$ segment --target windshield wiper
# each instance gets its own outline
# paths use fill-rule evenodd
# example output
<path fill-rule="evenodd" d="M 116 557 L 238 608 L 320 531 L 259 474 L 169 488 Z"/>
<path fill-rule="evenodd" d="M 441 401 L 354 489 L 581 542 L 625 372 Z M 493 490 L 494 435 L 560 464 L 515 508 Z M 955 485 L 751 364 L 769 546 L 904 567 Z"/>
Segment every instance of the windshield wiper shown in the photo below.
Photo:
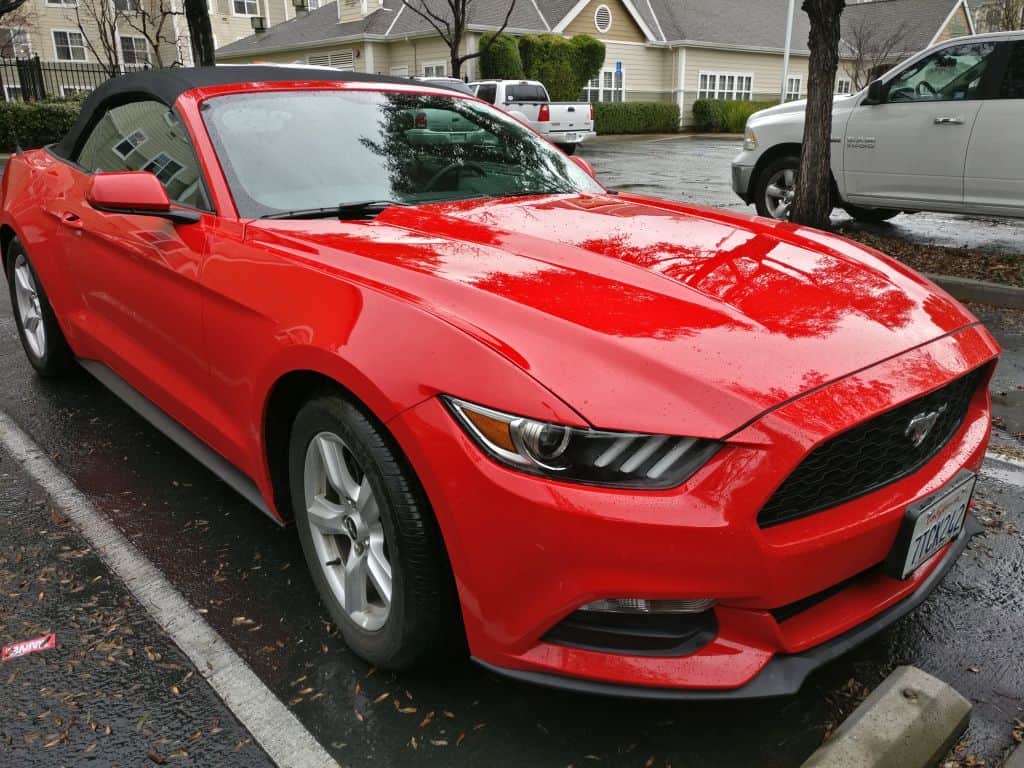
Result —
<path fill-rule="evenodd" d="M 404 206 L 409 204 L 395 200 L 367 200 L 340 204 L 336 206 L 318 208 L 304 209 L 267 214 L 258 217 L 262 219 L 313 219 L 322 218 L 359 219 L 372 218 L 393 205 Z"/>

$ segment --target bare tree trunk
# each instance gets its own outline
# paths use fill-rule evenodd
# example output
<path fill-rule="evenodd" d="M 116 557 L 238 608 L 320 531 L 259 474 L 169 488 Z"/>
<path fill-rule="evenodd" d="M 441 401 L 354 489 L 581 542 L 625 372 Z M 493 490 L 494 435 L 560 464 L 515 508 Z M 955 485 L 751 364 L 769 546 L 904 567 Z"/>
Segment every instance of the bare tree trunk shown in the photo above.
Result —
<path fill-rule="evenodd" d="M 189 31 L 194 66 L 211 66 L 215 64 L 215 51 L 211 24 L 206 0 L 184 0 L 185 13 Z"/>
<path fill-rule="evenodd" d="M 846 0 L 804 0 L 803 7 L 810 20 L 809 48 L 810 52 L 808 102 L 805 117 L 800 167 L 797 180 L 794 203 L 790 217 L 791 221 L 822 229 L 828 229 L 832 207 L 832 189 L 830 168 L 833 94 L 838 64 L 838 48 L 840 37 L 840 19 Z"/>

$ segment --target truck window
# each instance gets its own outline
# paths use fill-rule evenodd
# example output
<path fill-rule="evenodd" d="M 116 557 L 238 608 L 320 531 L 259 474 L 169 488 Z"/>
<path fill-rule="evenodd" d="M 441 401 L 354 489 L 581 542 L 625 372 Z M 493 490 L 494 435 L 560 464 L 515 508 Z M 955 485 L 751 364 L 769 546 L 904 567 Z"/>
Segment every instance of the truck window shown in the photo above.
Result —
<path fill-rule="evenodd" d="M 520 84 L 508 86 L 506 90 L 507 98 L 515 102 L 547 102 L 548 98 L 545 90 L 541 85 Z"/>
<path fill-rule="evenodd" d="M 494 104 L 495 102 L 497 90 L 497 85 L 493 83 L 485 83 L 478 86 L 476 96 L 482 100 Z"/>
<path fill-rule="evenodd" d="M 1007 70 L 1001 87 L 999 97 L 1005 99 L 1024 99 L 1024 41 L 1017 41 L 1012 44 Z"/>

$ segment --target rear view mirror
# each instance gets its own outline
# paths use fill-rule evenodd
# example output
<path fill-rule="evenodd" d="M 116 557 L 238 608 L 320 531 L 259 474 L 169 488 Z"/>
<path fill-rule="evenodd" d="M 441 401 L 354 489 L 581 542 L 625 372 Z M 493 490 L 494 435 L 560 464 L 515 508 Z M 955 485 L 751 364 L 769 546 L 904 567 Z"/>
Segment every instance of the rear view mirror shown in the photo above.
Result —
<path fill-rule="evenodd" d="M 103 212 L 155 216 L 165 218 L 178 223 L 193 223 L 200 220 L 200 215 L 195 211 L 173 208 L 162 184 L 155 175 L 147 171 L 97 173 L 92 176 L 87 193 L 87 202 L 95 209 Z"/>
<path fill-rule="evenodd" d="M 862 103 L 865 105 L 876 105 L 884 103 L 887 99 L 888 93 L 886 84 L 881 80 L 875 80 L 869 84 L 866 97 Z"/>
<path fill-rule="evenodd" d="M 591 177 L 596 179 L 596 175 L 594 169 L 588 161 L 578 156 L 572 156 L 570 159 Z"/>

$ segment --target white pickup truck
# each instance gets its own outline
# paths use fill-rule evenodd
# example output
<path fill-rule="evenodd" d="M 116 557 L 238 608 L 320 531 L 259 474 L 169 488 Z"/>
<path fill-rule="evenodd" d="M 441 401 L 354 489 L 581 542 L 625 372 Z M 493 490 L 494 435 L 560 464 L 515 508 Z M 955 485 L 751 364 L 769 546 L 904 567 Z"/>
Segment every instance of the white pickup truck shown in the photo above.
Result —
<path fill-rule="evenodd" d="M 558 146 L 568 155 L 572 155 L 580 143 L 594 137 L 594 106 L 587 102 L 552 102 L 544 85 L 538 81 L 494 80 L 484 80 L 469 83 L 477 97 L 498 107 L 526 122 Z"/>
<path fill-rule="evenodd" d="M 854 95 L 836 98 L 833 105 L 832 162 L 834 203 L 858 220 L 883 221 L 903 212 L 934 211 L 1024 218 L 1024 153 L 1020 146 L 1020 126 L 1024 118 L 1024 31 L 952 39 L 921 52 Z M 743 151 L 732 161 L 733 189 L 746 202 L 755 204 L 760 215 L 788 219 L 804 126 L 805 102 L 794 102 L 755 113 L 748 121 Z"/>

